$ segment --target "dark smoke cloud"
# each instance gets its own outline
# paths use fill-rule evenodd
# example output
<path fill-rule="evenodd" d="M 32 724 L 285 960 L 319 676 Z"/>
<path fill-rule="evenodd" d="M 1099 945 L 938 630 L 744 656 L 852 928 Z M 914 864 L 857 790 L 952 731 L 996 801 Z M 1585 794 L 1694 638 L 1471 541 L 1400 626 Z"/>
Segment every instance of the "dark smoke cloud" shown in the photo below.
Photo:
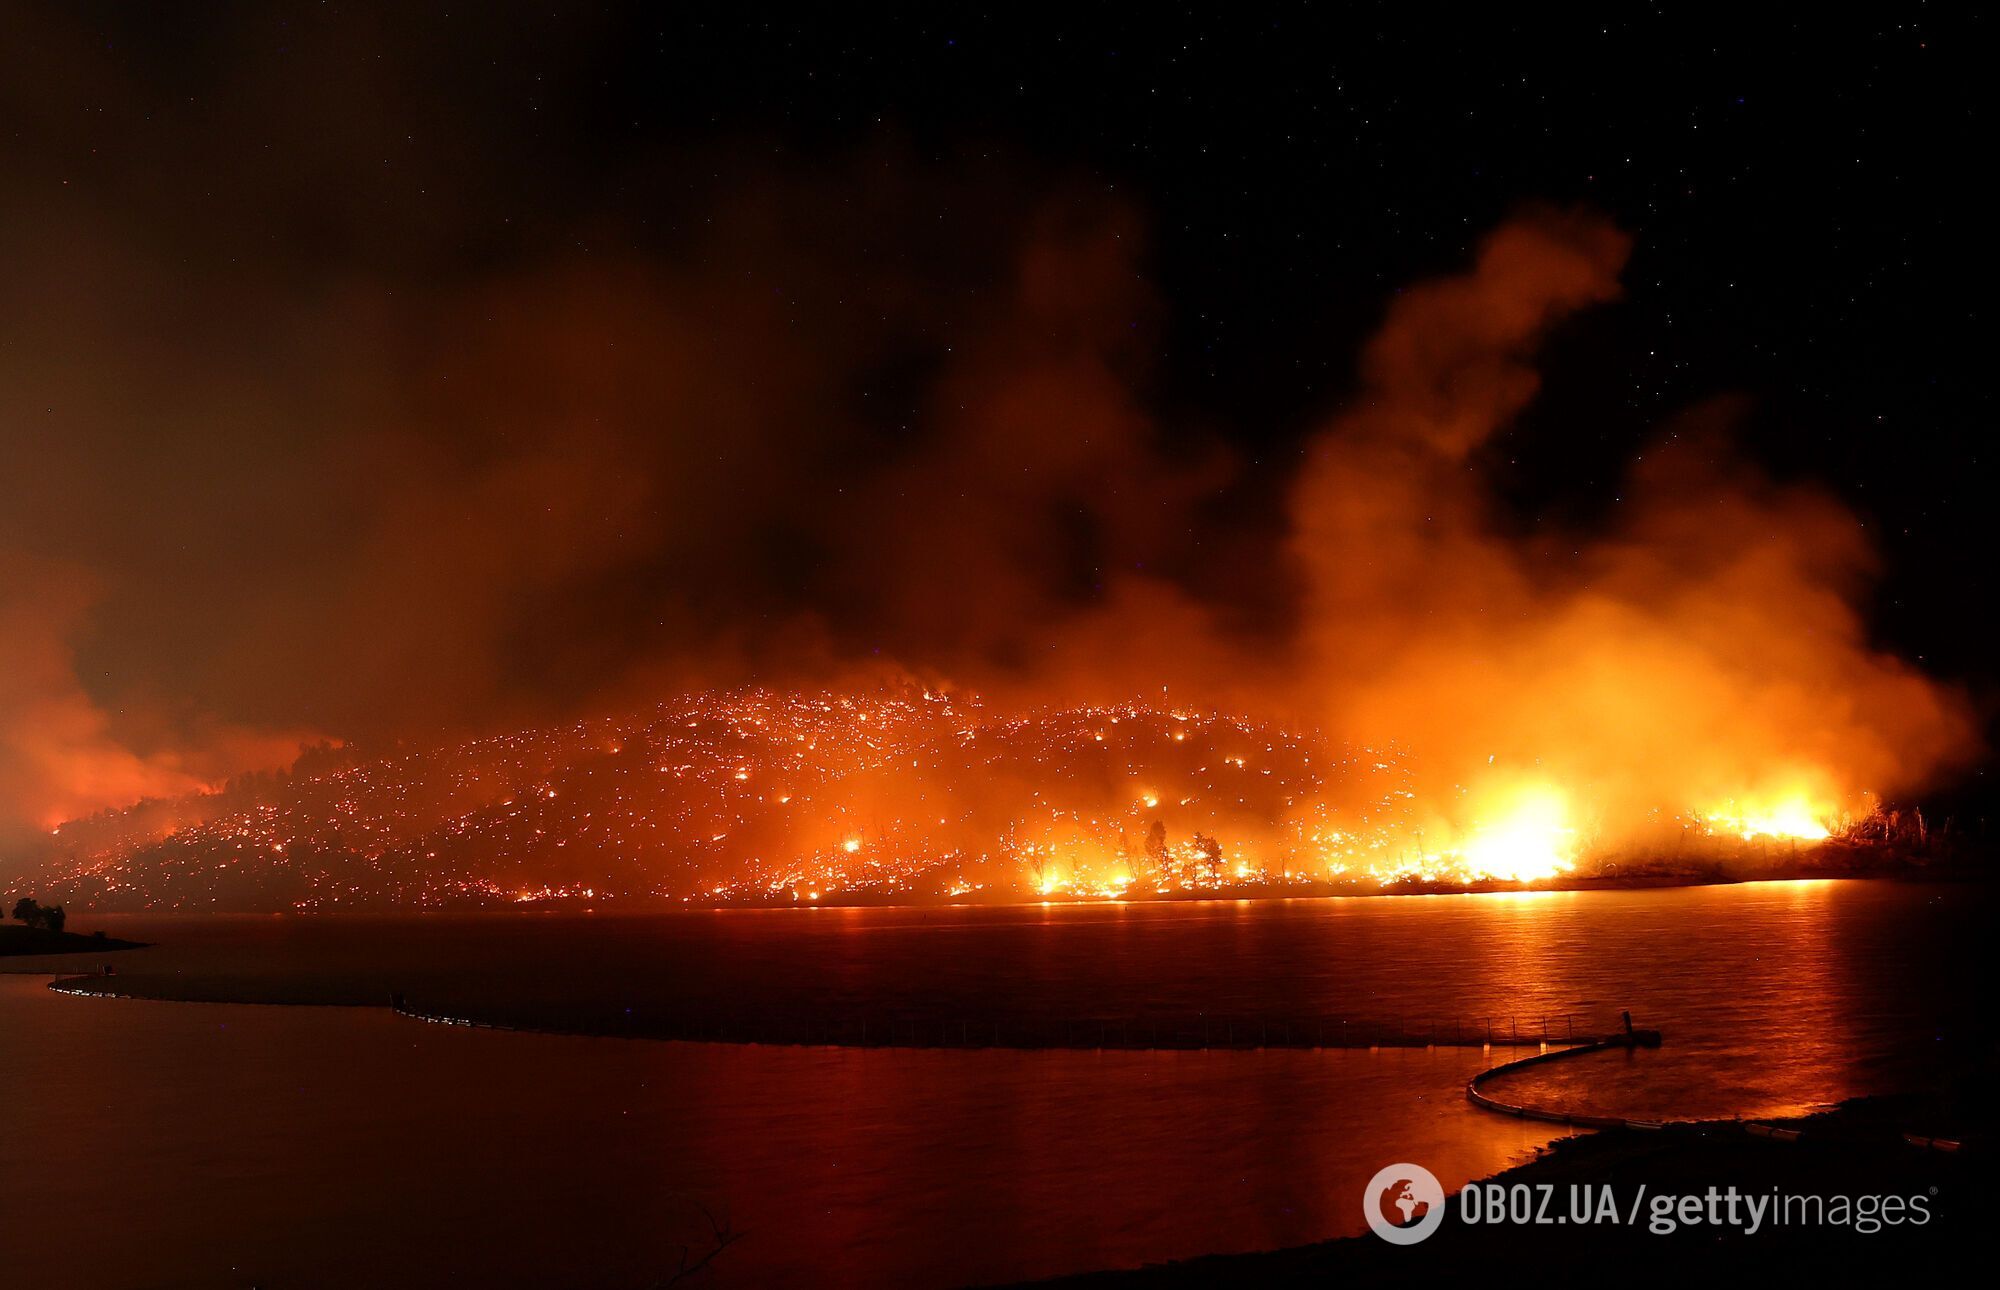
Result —
<path fill-rule="evenodd" d="M 1091 596 L 1098 562 L 1140 558 L 1162 497 L 1184 496 L 1194 475 L 1153 456 L 1134 393 L 1159 310 L 1139 277 L 1139 219 L 1089 186 L 1002 158 L 924 162 L 895 140 L 825 165 L 761 163 L 756 141 L 664 152 L 620 181 L 632 202 L 569 212 L 559 194 L 524 204 L 518 162 L 483 167 L 480 130 L 437 102 L 417 55 L 380 64 L 359 102 L 337 74 L 369 43 L 352 26 L 303 24 L 289 73 L 242 55 L 258 34 L 237 20 L 190 30 L 185 59 L 152 63 L 95 45 L 62 17 L 30 11 L 0 77 L 22 127 L 5 145 L 17 184 L 0 210 L 0 409 L 8 467 L 0 478 L 0 550 L 21 570 L 6 586 L 8 703 L 9 764 L 0 815 L 16 825 L 193 786 L 274 760 L 302 739 L 423 739 L 530 722 L 698 681 L 839 670 L 875 656 L 963 665 L 1016 649 L 1004 626 Z M 57 792 L 42 725 L 90 733 Z M 380 157 L 436 182 L 372 182 Z M 513 89 L 473 81 L 500 122 Z M 52 695 L 79 715 L 50 723 Z"/>
<path fill-rule="evenodd" d="M 344 26 L 302 31 L 291 67 L 238 58 L 243 29 L 219 23 L 169 68 L 97 49 L 62 19 L 30 15 L 0 60 L 13 188 L 0 208 L 0 821 L 14 831 L 282 762 L 305 741 L 422 739 L 530 722 L 704 682 L 844 676 L 897 665 L 1033 702 L 1157 691 L 1299 715 L 1356 736 L 1423 744 L 1450 785 L 1488 763 L 1591 785 L 1608 806 L 1816 777 L 1813 792 L 1894 791 L 1962 753 L 1970 737 L 1956 697 L 1869 648 L 1854 602 L 1870 559 L 1851 518 L 1818 493 L 1774 487 L 1703 439 L 1646 458 L 1611 533 L 1500 537 L 1476 470 L 1479 447 L 1535 396 L 1537 345 L 1568 318 L 1614 299 L 1629 236 L 1585 214 L 1534 213 L 1495 231 L 1468 272 L 1404 292 L 1361 357 L 1359 394 L 1314 443 L 1279 522 L 1217 524 L 1245 480 L 1225 442 L 1158 416 L 1149 397 L 1167 305 L 1147 283 L 1144 214 L 1086 181 L 999 156 L 937 161 L 892 140 L 830 163 L 769 161 L 760 140 L 667 151 L 617 178 L 618 203 L 588 207 L 566 197 L 572 159 L 524 149 L 486 161 L 481 114 L 512 130 L 515 85 L 481 71 L 450 105 L 421 70 L 451 42 L 419 30 L 359 88 L 346 75 L 371 33 Z"/>

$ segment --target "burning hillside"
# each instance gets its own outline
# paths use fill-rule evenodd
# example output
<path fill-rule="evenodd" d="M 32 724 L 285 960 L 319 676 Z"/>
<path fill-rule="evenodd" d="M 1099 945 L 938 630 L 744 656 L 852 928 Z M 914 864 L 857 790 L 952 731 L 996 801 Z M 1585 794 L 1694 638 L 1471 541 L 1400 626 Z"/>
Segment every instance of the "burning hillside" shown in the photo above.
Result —
<path fill-rule="evenodd" d="M 1630 838 L 1653 860 L 1734 854 L 1819 841 L 1849 826 L 1838 808 L 1801 800 L 1664 807 L 1647 821 L 1606 821 L 1550 785 L 1530 783 L 1476 805 L 1461 835 L 1441 834 L 1415 796 L 1411 757 L 1388 748 L 1346 748 L 1315 731 L 1163 705 L 1130 704 L 1008 713 L 972 700 L 916 690 L 859 693 L 744 691 L 690 695 L 634 714 L 455 744 L 426 751 L 247 780 L 220 794 L 155 802 L 59 827 L 36 889 L 95 907 L 191 909 L 325 909 L 538 903 L 778 903 L 1172 897 L 1219 893 L 1276 895 L 1558 880 L 1613 872 L 1639 854 Z"/>
<path fill-rule="evenodd" d="M 1682 419 L 1631 461 L 1602 515 L 1578 527 L 1507 513 L 1489 479 L 1498 440 L 1536 396 L 1538 351 L 1577 314 L 1616 299 L 1631 237 L 1590 213 L 1541 211 L 1496 228 L 1463 271 L 1399 292 L 1361 354 L 1353 397 L 1305 442 L 1269 523 L 1231 528 L 1198 522 L 1231 488 L 1228 456 L 1170 450 L 1128 391 L 1134 289 L 1124 224 L 1113 215 L 1033 236 L 992 329 L 937 377 L 937 432 L 865 457 L 854 477 L 737 480 L 747 511 L 647 494 L 639 444 L 551 441 L 519 461 L 502 452 L 467 488 L 400 502 L 331 596 L 328 620 L 264 615 L 286 629 L 215 654 L 282 671 L 266 693 L 310 696 L 312 723 L 197 721 L 102 711 L 85 692 L 67 636 L 87 600 L 62 568 L 17 566 L 5 640 L 27 681 L 0 685 L 0 823 L 56 854 L 40 886 L 99 902 L 204 908 L 630 899 L 737 901 L 1125 896 L 1570 879 L 1616 864 L 1820 842 L 1966 762 L 1979 745 L 1966 696 L 1874 645 L 1862 609 L 1876 559 L 1859 519 L 1817 487 L 1772 480 L 1728 449 L 1715 408 Z M 525 728 L 504 738 L 419 737 L 424 751 L 222 782 L 321 731 L 406 748 L 421 718 L 429 732 Z M 492 411 L 496 440 L 562 371 L 505 352 L 491 359 L 491 383 L 521 395 Z M 723 618 L 698 631 L 660 587 L 712 576 Z M 882 676 L 946 676 L 984 701 L 882 685 Z M 776 426 L 819 424 L 789 408 L 745 411 Z M 645 532 L 668 516 L 700 528 L 696 539 Z M 685 464 L 666 463 L 654 482 L 692 488 Z M 745 675 L 786 679 L 782 690 L 732 689 Z M 646 643 L 646 621 L 689 636 Z M 554 713 L 634 712 L 564 723 Z M 733 566 L 758 551 L 784 567 Z"/>

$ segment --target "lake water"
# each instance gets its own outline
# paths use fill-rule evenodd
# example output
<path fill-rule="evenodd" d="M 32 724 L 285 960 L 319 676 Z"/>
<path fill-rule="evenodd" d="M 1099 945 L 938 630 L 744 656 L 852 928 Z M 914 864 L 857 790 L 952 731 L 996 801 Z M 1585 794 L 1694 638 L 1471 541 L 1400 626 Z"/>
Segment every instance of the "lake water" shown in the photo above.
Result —
<path fill-rule="evenodd" d="M 712 1266 L 720 1283 L 990 1282 L 1310 1241 L 1360 1230 L 1360 1183 L 1392 1160 L 1425 1163 L 1449 1188 L 1531 1154 L 1552 1132 L 1475 1111 L 1461 1097 L 1469 1075 L 1510 1055 L 1499 1049 L 1112 1051 L 924 1050 L 684 1043 L 453 1029 L 401 1019 L 379 1006 L 291 1007 L 77 998 L 45 990 L 46 976 L 0 975 L 0 1242 L 10 1285 L 426 1285 L 443 1281 L 649 1286 L 708 1247 L 708 1213 L 745 1233 Z M 1989 1022 L 1975 988 L 1992 906 L 1984 887 L 1805 881 L 1664 891 L 1125 906 L 361 918 L 139 917 L 76 920 L 160 944 L 118 957 L 117 989 L 182 998 L 380 1004 L 395 989 L 421 1005 L 501 1020 L 559 1021 L 602 1029 L 696 1013 L 831 1016 L 1006 1026 L 1041 1019 L 1230 1017 L 1368 1023 L 1415 1033 L 1609 1023 L 1621 1008 L 1667 1033 L 1660 1051 L 1588 1056 L 1498 1085 L 1533 1100 L 1648 1116 L 1767 1115 L 1945 1079 Z"/>

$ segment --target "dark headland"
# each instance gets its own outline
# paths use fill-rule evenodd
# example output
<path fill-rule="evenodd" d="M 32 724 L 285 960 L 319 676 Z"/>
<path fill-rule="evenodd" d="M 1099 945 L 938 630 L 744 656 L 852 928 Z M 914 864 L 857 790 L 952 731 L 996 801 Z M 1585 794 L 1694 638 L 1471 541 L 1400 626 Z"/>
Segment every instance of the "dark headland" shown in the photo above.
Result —
<path fill-rule="evenodd" d="M 147 948 L 147 943 L 130 941 L 109 937 L 101 933 L 84 933 L 50 930 L 38 927 L 0 925 L 0 958 L 88 953 Z"/>
<path fill-rule="evenodd" d="M 1615 1128 L 1558 1141 L 1531 1160 L 1472 1186 L 1526 1187 L 1532 1204 L 1541 1206 L 1541 1187 L 1550 1188 L 1544 1224 L 1472 1224 L 1462 1221 L 1458 1194 L 1447 1197 L 1444 1224 L 1421 1244 L 1400 1248 L 1368 1234 L 1282 1250 L 1202 1257 L 1127 1271 L 1093 1273 L 1039 1284 L 1075 1290 L 1151 1290 L 1224 1284 L 1466 1284 L 1480 1278 L 1587 1274 L 1648 1284 L 1718 1273 L 1771 1279 L 1816 1272 L 1852 1284 L 1948 1264 L 1953 1255 L 1988 1257 L 1997 1186 L 1986 1166 L 1992 1113 L 1929 1097 L 1858 1098 L 1815 1116 L 1767 1122 L 1797 1138 L 1753 1136 L 1741 1122 L 1688 1123 L 1657 1131 Z M 1881 1204 L 1883 1197 L 1899 1198 L 1900 1221 L 1869 1232 L 1834 1222 L 1768 1223 L 1753 1233 L 1723 1225 L 1687 1222 L 1664 1234 L 1649 1229 L 1653 1207 L 1663 1197 L 1702 1197 L 1732 1189 L 1741 1197 L 1806 1196 Z M 1572 1186 L 1596 1192 L 1608 1185 L 1622 1212 L 1617 1222 L 1566 1222 Z M 1959 1147 L 1952 1152 L 1914 1143 L 1912 1137 L 1949 1139 Z M 1911 1197 L 1919 1197 L 1926 1221 L 1915 1223 Z M 1635 1225 L 1628 1208 L 1644 1187 Z"/>

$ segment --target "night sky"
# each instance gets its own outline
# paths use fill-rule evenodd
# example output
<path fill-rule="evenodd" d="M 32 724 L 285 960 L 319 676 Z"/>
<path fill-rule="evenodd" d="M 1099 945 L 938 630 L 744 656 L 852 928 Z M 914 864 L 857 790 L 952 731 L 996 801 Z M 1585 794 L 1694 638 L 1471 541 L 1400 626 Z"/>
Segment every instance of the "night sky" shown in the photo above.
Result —
<path fill-rule="evenodd" d="M 617 171 L 631 154 L 732 129 L 802 163 L 889 136 L 928 160 L 999 155 L 1139 203 L 1154 241 L 1146 269 L 1169 305 L 1151 398 L 1278 461 L 1349 389 L 1353 351 L 1397 286 L 1464 262 L 1476 237 L 1526 202 L 1588 203 L 1637 235 L 1623 302 L 1554 348 L 1542 400 L 1506 437 L 1498 465 L 1525 517 L 1615 506 L 1618 471 L 1676 410 L 1717 395 L 1748 397 L 1746 436 L 1768 467 L 1831 482 L 1872 523 L 1893 567 L 1878 622 L 1887 637 L 1952 669 L 1988 668 L 1985 574 L 1964 558 L 1985 536 L 1992 469 L 1979 452 L 1993 406 L 1978 364 L 1991 245 L 1977 200 L 1986 23 L 1939 6 L 1885 6 L 1866 23 L 1823 16 L 1765 26 L 1684 6 L 1644 6 L 1583 22 L 1414 15 L 1397 5 L 1300 5 L 1261 15 L 1158 6 L 1104 18 L 1016 24 L 993 14 L 815 27 L 787 21 L 618 24 L 612 61 L 573 69 L 515 107 L 537 118 L 528 138 L 561 154 L 588 137 L 591 202 L 621 200 Z"/>
<path fill-rule="evenodd" d="M 1744 455 L 1780 480 L 1818 480 L 1856 512 L 1885 560 L 1881 582 L 1861 593 L 1878 642 L 1982 693 L 1991 684 L 1989 384 L 1982 366 L 1991 235 L 1983 200 L 1986 23 L 1939 6 L 1877 5 L 1865 20 L 1830 9 L 1761 27 L 1746 12 L 1657 5 L 1584 21 L 1448 16 L 1398 6 L 1144 7 L 1047 17 L 1025 10 L 759 14 L 754 6 L 65 5 L 0 2 L 0 554 L 16 677 L 0 687 L 0 719 L 22 725 L 48 700 L 126 749 L 206 775 L 254 764 L 266 737 L 400 738 L 563 712 L 725 651 L 749 674 L 770 665 L 744 638 L 804 634 L 823 653 L 940 663 L 1013 649 L 951 609 L 867 608 L 866 570 L 907 544 L 848 540 L 889 499 L 923 493 L 921 468 L 999 364 L 1070 324 L 1002 303 L 1026 245 L 1112 247 L 1059 264 L 1092 347 L 1125 385 L 1176 516 L 1169 538 L 1138 540 L 1086 500 L 1110 471 L 1035 498 L 1068 541 L 1023 579 L 1054 603 L 1088 602 L 1111 568 L 1145 565 L 1197 593 L 1222 588 L 1246 623 L 1282 616 L 1280 591 L 1239 571 L 1282 527 L 1282 498 L 1308 441 L 1356 392 L 1355 356 L 1401 289 L 1464 267 L 1487 232 L 1526 210 L 1587 208 L 1631 235 L 1621 298 L 1555 328 L 1540 352 L 1541 395 L 1478 451 L 1505 530 L 1584 533 L 1614 522 L 1626 469 L 1685 416 L 1728 421 Z M 33 796 L 32 774 L 15 769 L 0 797 Z"/>

